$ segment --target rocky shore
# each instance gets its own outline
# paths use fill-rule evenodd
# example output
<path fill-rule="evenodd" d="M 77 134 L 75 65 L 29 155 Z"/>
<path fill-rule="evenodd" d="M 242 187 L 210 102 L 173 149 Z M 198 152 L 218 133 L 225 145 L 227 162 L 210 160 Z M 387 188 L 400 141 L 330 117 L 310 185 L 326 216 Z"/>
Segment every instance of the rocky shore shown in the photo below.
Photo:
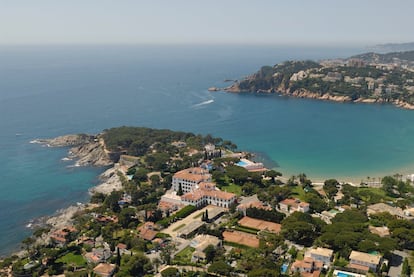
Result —
<path fill-rule="evenodd" d="M 117 191 L 122 189 L 122 182 L 118 174 L 119 170 L 117 169 L 117 165 L 115 165 L 115 166 L 108 169 L 103 173 L 100 176 L 102 183 L 88 190 L 90 194 L 98 193 L 102 193 L 106 195 L 111 193 L 113 190 Z"/>
<path fill-rule="evenodd" d="M 281 89 L 276 90 L 272 89 L 268 90 L 259 90 L 254 93 L 276 93 L 281 95 L 293 97 L 298 98 L 306 98 L 313 99 L 330 101 L 339 102 L 367 103 L 389 103 L 401 108 L 405 109 L 414 110 L 414 105 L 400 100 L 393 101 L 389 102 L 381 98 L 373 99 L 375 98 L 360 98 L 353 100 L 348 96 L 342 96 L 334 95 L 330 93 L 321 94 L 321 93 L 309 91 L 310 90 L 301 89 L 290 91 L 290 89 Z M 220 89 L 223 91 L 231 93 L 253 93 L 250 91 L 241 90 L 238 83 L 234 83 L 233 85 Z"/>
<path fill-rule="evenodd" d="M 69 151 L 69 159 L 77 159 L 75 166 L 112 166 L 99 176 L 101 183 L 98 185 L 89 189 L 90 194 L 98 193 L 109 194 L 113 191 L 122 190 L 122 183 L 119 174 L 119 170 L 117 166 L 109 157 L 108 153 L 105 148 L 103 140 L 91 135 L 80 134 L 76 135 L 66 135 L 51 139 L 38 139 L 32 142 L 46 145 L 49 147 L 71 147 Z M 26 227 L 33 229 L 46 228 L 51 230 L 37 239 L 36 244 L 43 245 L 49 243 L 52 233 L 60 229 L 73 225 L 73 219 L 76 214 L 94 207 L 94 204 L 86 203 L 78 203 L 77 205 L 73 205 L 57 211 L 53 216 L 46 216 L 32 220 Z M 23 251 L 15 253 L 20 256 L 24 254 Z"/>
<path fill-rule="evenodd" d="M 113 161 L 109 158 L 108 152 L 105 148 L 103 140 L 96 136 L 84 134 L 71 134 L 73 135 L 58 136 L 60 137 L 49 139 L 37 139 L 30 142 L 46 145 L 49 147 L 71 147 L 68 153 L 69 155 L 68 159 L 77 159 L 75 166 L 109 166 L 113 165 Z"/>

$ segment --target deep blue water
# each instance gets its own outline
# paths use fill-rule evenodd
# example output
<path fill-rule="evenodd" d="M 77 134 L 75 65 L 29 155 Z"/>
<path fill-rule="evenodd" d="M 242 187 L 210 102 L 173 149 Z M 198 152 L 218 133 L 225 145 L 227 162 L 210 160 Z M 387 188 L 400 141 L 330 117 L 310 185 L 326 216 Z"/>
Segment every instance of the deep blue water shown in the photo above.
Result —
<path fill-rule="evenodd" d="M 413 170 L 414 142 L 414 111 L 402 110 L 386 105 L 344 104 L 280 97 L 276 95 L 240 95 L 206 91 L 209 86 L 224 86 L 223 79 L 236 79 L 254 72 L 263 65 L 270 65 L 289 59 L 317 59 L 349 56 L 358 53 L 358 49 L 297 48 L 228 46 L 78 46 L 0 47 L 0 190 L 0 255 L 16 249 L 18 242 L 30 233 L 25 226 L 32 218 L 50 214 L 59 209 L 80 201 L 88 201 L 87 189 L 97 183 L 97 175 L 103 170 L 98 168 L 72 168 L 70 162 L 63 162 L 67 149 L 52 149 L 28 142 L 33 139 L 81 132 L 96 133 L 108 128 L 123 125 L 143 126 L 213 134 L 234 141 L 241 149 L 262 153 L 269 165 L 280 165 L 279 170 L 286 174 L 305 172 L 312 177 L 357 177 L 391 173 L 401 169 Z"/>

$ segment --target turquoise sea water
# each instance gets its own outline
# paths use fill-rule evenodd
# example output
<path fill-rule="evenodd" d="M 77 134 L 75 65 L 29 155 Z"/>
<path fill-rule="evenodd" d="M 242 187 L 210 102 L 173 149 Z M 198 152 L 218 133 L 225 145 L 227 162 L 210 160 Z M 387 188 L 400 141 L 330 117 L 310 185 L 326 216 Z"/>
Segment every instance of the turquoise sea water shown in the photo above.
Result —
<path fill-rule="evenodd" d="M 275 95 L 230 94 L 206 91 L 209 86 L 224 86 L 223 80 L 240 78 L 256 71 L 261 66 L 291 59 L 346 57 L 361 51 L 357 49 L 343 49 L 217 46 L 153 46 L 102 46 L 38 47 L 0 47 L 0 54 L 0 255 L 16 249 L 18 244 L 30 231 L 24 226 L 33 218 L 50 214 L 59 209 L 88 199 L 87 189 L 98 182 L 97 175 L 104 169 L 96 168 L 74 168 L 71 161 L 61 161 L 68 149 L 53 149 L 29 143 L 32 139 L 81 132 L 95 133 L 107 128 L 123 125 L 144 126 L 212 134 L 234 141 L 240 149 L 254 151 L 270 166 L 275 166 L 286 175 L 303 172 L 312 177 L 355 177 L 384 175 L 404 169 L 414 172 L 414 111 L 401 110 L 387 105 L 346 104 L 280 97 Z"/>

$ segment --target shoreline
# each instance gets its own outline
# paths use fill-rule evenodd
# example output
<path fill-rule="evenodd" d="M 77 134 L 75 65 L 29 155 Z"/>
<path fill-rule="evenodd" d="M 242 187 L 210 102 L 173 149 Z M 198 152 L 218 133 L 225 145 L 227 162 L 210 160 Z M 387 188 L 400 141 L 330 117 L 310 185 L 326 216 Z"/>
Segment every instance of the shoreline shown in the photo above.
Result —
<path fill-rule="evenodd" d="M 335 179 L 342 183 L 349 183 L 354 185 L 359 186 L 362 181 L 367 181 L 372 182 L 381 179 L 386 176 L 392 176 L 396 174 L 401 174 L 403 179 L 406 175 L 414 174 L 414 163 L 401 167 L 394 168 L 385 170 L 380 170 L 373 172 L 369 172 L 363 175 L 351 175 L 343 176 L 343 174 L 337 175 L 332 177 L 331 173 L 321 174 L 312 174 L 312 172 L 307 172 L 300 169 L 296 170 L 295 168 L 281 168 L 277 161 L 272 160 L 270 156 L 265 153 L 250 151 L 253 155 L 252 159 L 263 163 L 266 168 L 278 171 L 283 174 L 282 179 L 286 180 L 295 175 L 295 176 L 301 173 L 305 173 L 307 176 L 313 183 L 318 184 L 322 183 L 326 180 L 331 179 Z M 331 177 L 325 177 L 330 175 Z"/>
<path fill-rule="evenodd" d="M 81 134 L 77 135 L 69 135 L 61 136 L 51 139 L 35 139 L 28 142 L 32 144 L 39 144 L 44 147 L 59 148 L 64 147 L 69 148 L 67 152 L 67 156 L 61 159 L 64 161 L 74 161 L 72 167 L 96 166 L 105 170 L 97 176 L 99 180 L 98 184 L 89 188 L 88 191 L 90 197 L 94 193 L 110 194 L 114 190 L 118 190 L 122 189 L 122 183 L 117 173 L 120 168 L 110 160 L 106 153 L 104 148 L 101 144 L 94 141 L 94 136 Z M 94 203 L 90 203 L 90 198 L 84 203 L 78 202 L 69 206 L 60 208 L 49 214 L 31 219 L 23 225 L 25 228 L 30 230 L 32 234 L 34 230 L 41 228 L 51 228 L 48 232 L 36 239 L 36 244 L 46 244 L 50 239 L 51 234 L 56 230 L 64 228 L 73 224 L 73 216 L 78 213 L 94 207 Z M 13 255 L 22 256 L 26 251 L 21 249 L 21 241 L 16 246 L 12 248 L 6 253 L 0 256 L 1 258 Z"/>
<path fill-rule="evenodd" d="M 44 244 L 48 242 L 52 233 L 57 230 L 64 228 L 73 224 L 73 216 L 76 214 L 95 207 L 95 204 L 89 202 L 85 203 L 77 202 L 77 204 L 66 207 L 56 210 L 53 214 L 31 219 L 25 227 L 33 232 L 35 230 L 39 228 L 51 228 L 48 232 L 36 239 L 36 244 Z M 109 194 L 113 191 L 122 189 L 122 183 L 117 173 L 119 169 L 115 163 L 115 165 L 107 169 L 97 177 L 102 181 L 99 184 L 88 189 L 89 196 L 95 193 Z M 2 258 L 13 255 L 21 256 L 24 255 L 26 250 L 16 250 L 21 247 L 21 242 L 15 250 L 11 250 L 9 254 L 5 254 Z"/>
<path fill-rule="evenodd" d="M 38 243 L 46 243 L 52 232 L 70 225 L 73 223 L 72 217 L 77 213 L 84 211 L 94 206 L 95 205 L 89 202 L 85 203 L 79 203 L 57 210 L 52 214 L 33 219 L 28 222 L 27 228 L 33 231 L 37 228 L 46 227 L 50 228 L 49 232 L 38 239 Z M 122 182 L 117 172 L 122 172 L 122 171 L 118 164 L 113 164 L 99 175 L 100 182 L 95 186 L 89 188 L 88 191 L 89 195 L 96 193 L 108 194 L 115 190 L 122 190 Z M 253 155 L 252 159 L 256 158 L 258 161 L 263 162 L 266 167 L 270 169 L 274 169 L 282 172 L 283 176 L 280 178 L 284 181 L 293 175 L 299 174 L 304 171 L 299 171 L 293 174 L 289 173 L 295 170 L 284 170 L 266 153 L 248 151 Z M 356 186 L 360 185 L 361 181 L 366 181 L 369 175 L 371 181 L 375 180 L 376 181 L 386 176 L 388 174 L 367 174 L 364 176 L 349 176 L 345 177 L 337 176 L 333 177 L 341 183 L 349 183 Z M 324 181 L 332 178 L 325 178 L 322 176 L 314 175 L 309 172 L 304 172 L 315 185 L 323 184 Z M 402 168 L 399 170 L 389 170 L 395 172 L 389 175 L 394 175 L 396 171 L 404 176 L 414 173 L 414 164 Z M 81 157 L 72 154 L 71 149 L 67 151 L 71 160 L 74 160 L 76 165 L 81 166 L 89 166 L 92 164 L 79 164 L 78 162 Z M 12 255 L 21 255 L 26 250 L 17 250 L 21 245 L 20 243 L 16 249 L 11 251 L 7 256 Z M 45 144 L 45 143 L 35 141 L 36 143 Z M 98 165 L 97 166 L 104 168 L 104 166 Z"/>
<path fill-rule="evenodd" d="M 290 92 L 290 89 L 284 90 L 277 90 L 272 89 L 268 90 L 259 90 L 255 92 L 254 91 L 242 90 L 239 88 L 238 83 L 235 83 L 230 86 L 222 88 L 214 87 L 208 89 L 215 92 L 222 91 L 228 93 L 243 94 L 241 93 L 252 94 L 274 94 L 287 97 L 307 99 L 313 99 L 323 101 L 328 101 L 342 103 L 352 103 L 359 104 L 357 103 L 370 104 L 389 104 L 398 108 L 406 110 L 414 110 L 414 104 L 398 100 L 390 101 L 386 101 L 380 98 L 379 99 L 367 98 L 360 98 L 353 100 L 347 96 L 335 95 L 328 92 L 321 95 L 320 93 L 301 89 Z"/>

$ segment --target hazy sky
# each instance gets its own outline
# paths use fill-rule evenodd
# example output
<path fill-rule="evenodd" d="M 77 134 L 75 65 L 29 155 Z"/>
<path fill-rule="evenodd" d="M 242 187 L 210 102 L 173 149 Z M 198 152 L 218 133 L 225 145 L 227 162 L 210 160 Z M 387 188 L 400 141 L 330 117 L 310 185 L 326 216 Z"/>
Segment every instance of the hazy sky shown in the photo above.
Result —
<path fill-rule="evenodd" d="M 142 0 L 0 0 L 0 44 L 94 44 L 107 43 L 186 44 L 193 43 L 202 44 L 206 43 L 219 44 L 237 43 L 242 44 L 295 44 L 368 45 L 392 42 L 414 42 L 413 20 L 414 0 L 295 0 L 207 0 L 203 1 L 191 0 Z"/>

